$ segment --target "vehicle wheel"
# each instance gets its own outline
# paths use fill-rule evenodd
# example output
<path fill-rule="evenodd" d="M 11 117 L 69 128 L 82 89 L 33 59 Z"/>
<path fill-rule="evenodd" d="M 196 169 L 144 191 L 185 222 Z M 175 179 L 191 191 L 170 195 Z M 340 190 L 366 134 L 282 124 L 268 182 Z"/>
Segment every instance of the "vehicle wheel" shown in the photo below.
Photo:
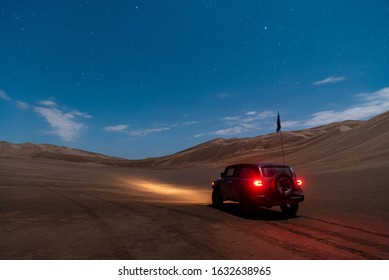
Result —
<path fill-rule="evenodd" d="M 299 204 L 297 203 L 293 203 L 295 204 L 286 204 L 280 205 L 280 207 L 283 213 L 288 216 L 291 217 L 297 216 L 296 215 L 296 214 L 299 208 Z"/>
<path fill-rule="evenodd" d="M 217 189 L 213 189 L 212 196 L 212 205 L 213 207 L 218 209 L 222 208 L 223 204 L 223 198 L 220 194 L 219 190 Z"/>
<path fill-rule="evenodd" d="M 252 215 L 253 213 L 253 204 L 251 200 L 250 199 L 249 195 L 247 193 L 243 193 L 241 196 L 240 202 L 240 206 L 241 212 L 243 216 L 248 217 Z"/>
<path fill-rule="evenodd" d="M 291 195 L 295 187 L 293 178 L 289 175 L 285 174 L 278 174 L 273 177 L 272 184 L 271 184 L 275 193 L 283 197 L 286 197 Z"/>

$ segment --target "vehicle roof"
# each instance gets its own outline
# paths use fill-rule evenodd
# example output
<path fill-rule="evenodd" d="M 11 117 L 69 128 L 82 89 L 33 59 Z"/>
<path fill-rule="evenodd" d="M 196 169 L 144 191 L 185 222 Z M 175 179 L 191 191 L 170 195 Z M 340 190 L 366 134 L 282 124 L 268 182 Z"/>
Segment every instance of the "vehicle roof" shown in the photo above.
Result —
<path fill-rule="evenodd" d="M 257 166 L 261 168 L 264 167 L 281 167 L 290 168 L 290 166 L 285 164 L 267 163 L 242 163 L 238 164 L 235 164 L 227 166 L 226 168 L 235 167 L 252 166 Z"/>

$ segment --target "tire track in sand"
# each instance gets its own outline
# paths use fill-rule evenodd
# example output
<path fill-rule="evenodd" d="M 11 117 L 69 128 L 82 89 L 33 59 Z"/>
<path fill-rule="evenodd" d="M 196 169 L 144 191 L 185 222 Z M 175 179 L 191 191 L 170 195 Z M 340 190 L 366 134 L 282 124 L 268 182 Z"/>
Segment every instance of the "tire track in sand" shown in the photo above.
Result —
<path fill-rule="evenodd" d="M 176 221 L 174 221 L 169 225 L 163 224 L 160 219 L 151 214 L 137 209 L 124 203 L 104 198 L 94 193 L 83 191 L 76 190 L 72 187 L 68 187 L 67 190 L 71 190 L 73 192 L 93 197 L 102 201 L 106 203 L 120 207 L 125 210 L 150 220 L 154 223 L 158 224 L 163 230 L 167 232 L 171 235 L 177 240 L 179 239 L 207 255 L 212 256 L 216 259 L 222 259 L 224 256 L 219 253 L 211 248 L 204 248 L 199 240 L 193 240 L 193 237 L 191 236 L 185 231 L 178 228 L 177 227 Z M 111 239 L 114 234 L 113 230 L 105 222 L 101 226 L 105 233 L 107 233 L 109 238 Z M 92 211 L 80 203 L 73 199 L 72 199 L 65 195 L 63 195 L 87 211 L 92 215 L 98 215 L 93 211 Z M 112 244 L 113 249 L 117 248 L 121 249 L 125 246 L 119 246 L 118 242 L 114 240 L 110 240 L 110 244 Z M 141 203 L 144 205 L 149 207 L 153 207 L 160 208 L 158 205 L 154 205 L 149 203 Z M 58 192 L 65 193 L 70 191 L 56 191 Z M 62 188 L 59 186 L 52 186 L 56 188 Z M 109 231 L 107 231 L 107 227 L 109 227 Z M 129 259 L 128 257 L 124 259 Z M 118 257 L 122 259 L 124 258 Z M 133 257 L 130 258 L 134 259 Z"/>
<path fill-rule="evenodd" d="M 51 187 L 45 186 L 40 186 L 46 189 L 67 200 L 77 207 L 83 210 L 83 212 L 89 216 L 94 222 L 100 230 L 108 244 L 113 255 L 118 259 L 135 259 L 125 248 L 125 246 L 118 241 L 112 228 L 106 223 L 102 217 L 89 207 L 81 203 L 75 199 L 65 194 L 67 191 L 60 191 Z"/>
<path fill-rule="evenodd" d="M 358 249 L 348 246 L 332 241 L 328 238 L 316 236 L 312 234 L 296 229 L 295 226 L 292 227 L 279 224 L 273 222 L 269 222 L 267 221 L 266 223 L 272 226 L 290 233 L 292 233 L 318 242 L 335 248 L 341 250 L 348 252 L 354 255 L 358 255 L 366 259 L 372 259 L 379 260 L 383 259 L 383 258 L 373 255 L 362 250 Z"/>

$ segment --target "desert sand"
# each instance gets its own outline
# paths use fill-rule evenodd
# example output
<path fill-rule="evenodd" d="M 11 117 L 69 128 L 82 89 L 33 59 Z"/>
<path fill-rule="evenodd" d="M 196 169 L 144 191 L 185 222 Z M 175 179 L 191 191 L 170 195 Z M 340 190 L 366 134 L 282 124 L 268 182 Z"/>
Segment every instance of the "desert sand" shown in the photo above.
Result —
<path fill-rule="evenodd" d="M 211 207 L 211 183 L 227 164 L 238 162 L 281 162 L 278 133 L 243 139 L 216 139 L 170 156 L 136 161 L 132 161 L 48 145 L 0 143 L 0 259 L 389 259 L 389 112 L 367 121 L 348 121 L 300 131 L 283 132 L 286 162 L 293 166 L 299 177 L 303 178 L 306 200 L 301 204 L 297 217 L 286 219 L 278 208 L 262 209 L 252 218 L 242 218 L 237 203 L 227 203 L 221 211 Z"/>

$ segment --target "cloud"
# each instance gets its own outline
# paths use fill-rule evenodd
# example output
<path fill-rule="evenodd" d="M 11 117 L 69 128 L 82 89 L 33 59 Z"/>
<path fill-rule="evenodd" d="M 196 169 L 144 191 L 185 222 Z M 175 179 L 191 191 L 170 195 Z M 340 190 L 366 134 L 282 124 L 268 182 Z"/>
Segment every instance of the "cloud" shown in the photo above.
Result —
<path fill-rule="evenodd" d="M 155 128 L 141 129 L 128 131 L 128 134 L 132 136 L 146 136 L 150 134 L 157 133 L 164 131 L 167 131 L 171 129 L 170 127 L 163 127 L 161 128 Z"/>
<path fill-rule="evenodd" d="M 73 117 L 77 116 L 80 117 L 87 119 L 91 119 L 92 117 L 92 116 L 86 113 L 77 111 L 76 110 L 72 110 L 69 114 Z"/>
<path fill-rule="evenodd" d="M 332 76 L 329 77 L 322 80 L 317 81 L 312 84 L 317 85 L 319 85 L 335 83 L 343 81 L 347 79 L 345 76 L 340 76 L 338 77 Z"/>
<path fill-rule="evenodd" d="M 131 130 L 128 131 L 128 134 L 132 136 L 146 136 L 150 134 L 157 133 L 174 129 L 187 126 L 194 125 L 200 123 L 197 121 L 187 121 L 185 122 L 179 122 L 167 124 L 160 124 L 160 127 L 152 128 L 146 128 Z"/>
<path fill-rule="evenodd" d="M 217 130 L 204 133 L 199 133 L 194 135 L 195 138 L 198 138 L 207 135 L 221 136 L 232 135 L 237 135 L 246 132 L 254 130 L 260 130 L 260 126 L 259 125 L 249 124 L 242 124 L 242 125 L 231 127 L 223 129 L 219 129 Z"/>
<path fill-rule="evenodd" d="M 11 101 L 17 107 L 22 110 L 29 110 L 30 108 L 40 116 L 46 120 L 52 129 L 47 133 L 53 134 L 59 136 L 62 141 L 67 142 L 72 142 L 78 137 L 80 133 L 85 127 L 84 123 L 81 122 L 80 119 L 89 119 L 93 117 L 86 113 L 75 110 L 71 110 L 60 108 L 58 104 L 51 100 L 42 100 L 37 103 L 41 106 L 34 106 L 27 103 L 19 100 L 15 100 L 8 96 L 4 90 L 0 90 L 0 99 Z"/>
<path fill-rule="evenodd" d="M 105 131 L 114 132 L 122 132 L 127 130 L 128 126 L 129 125 L 120 124 L 118 125 L 108 126 L 104 128 Z"/>
<path fill-rule="evenodd" d="M 301 122 L 299 121 L 285 121 L 281 123 L 283 129 L 284 128 L 291 128 L 301 126 Z"/>
<path fill-rule="evenodd" d="M 254 111 L 249 111 L 241 115 L 235 116 L 228 116 L 221 119 L 223 126 L 229 126 L 226 128 L 220 129 L 208 132 L 203 133 L 199 133 L 193 136 L 196 138 L 201 137 L 205 135 L 214 135 L 221 136 L 232 135 L 236 135 L 252 131 L 257 131 L 261 129 L 261 121 L 262 121 L 270 117 L 274 117 L 276 115 L 271 111 L 264 111 L 260 112 Z"/>
<path fill-rule="evenodd" d="M 276 114 L 271 111 L 266 111 L 258 112 L 254 111 L 250 111 L 243 114 L 244 115 L 234 116 L 230 116 L 222 118 L 222 121 L 224 121 L 228 124 L 239 124 L 243 122 L 244 123 L 250 123 L 255 122 L 259 120 L 263 120 L 269 117 L 276 116 L 274 115 Z"/>
<path fill-rule="evenodd" d="M 252 124 L 241 124 L 243 125 L 228 128 L 226 129 L 222 129 L 207 133 L 210 135 L 234 135 L 249 131 L 255 129 L 260 129 L 260 127 Z"/>
<path fill-rule="evenodd" d="M 17 107 L 22 110 L 27 110 L 31 107 L 30 106 L 28 103 L 20 101 L 15 101 Z"/>
<path fill-rule="evenodd" d="M 62 141 L 67 142 L 72 142 L 78 137 L 80 133 L 86 126 L 78 119 L 83 118 L 92 118 L 89 114 L 84 113 L 74 110 L 67 112 L 63 109 L 59 108 L 57 103 L 49 100 L 39 102 L 38 103 L 47 107 L 37 106 L 34 107 L 34 111 L 48 122 L 52 129 L 52 130 L 47 133 L 53 134 L 59 136 Z"/>
<path fill-rule="evenodd" d="M 45 106 L 53 107 L 57 107 L 58 106 L 57 103 L 51 100 L 43 100 L 38 103 Z"/>
<path fill-rule="evenodd" d="M 185 121 L 187 122 L 183 122 L 174 124 L 175 127 L 181 127 L 193 125 L 200 123 L 197 121 Z"/>
<path fill-rule="evenodd" d="M 146 136 L 148 135 L 171 130 L 176 128 L 189 126 L 192 125 L 198 124 L 198 121 L 188 121 L 184 122 L 178 122 L 170 124 L 160 124 L 155 126 L 159 126 L 161 127 L 148 128 L 134 129 L 130 129 L 129 125 L 125 124 L 114 125 L 105 127 L 104 130 L 108 132 L 118 132 L 125 133 L 131 136 L 137 137 Z"/>
<path fill-rule="evenodd" d="M 7 94 L 5 91 L 1 90 L 0 91 L 0 100 L 5 100 L 9 101 L 12 100 Z"/>
<path fill-rule="evenodd" d="M 375 116 L 385 112 L 389 110 L 389 87 L 387 87 L 372 93 L 357 94 L 359 95 L 354 96 L 360 100 L 360 102 L 352 107 L 342 110 L 338 111 L 332 110 L 322 111 L 315 113 L 311 115 L 311 119 L 304 123 L 304 126 L 316 126 L 336 122 L 347 120 L 360 120 Z"/>
<path fill-rule="evenodd" d="M 8 95 L 5 91 L 1 90 L 0 91 L 0 100 L 6 100 L 11 102 L 15 104 L 19 109 L 26 110 L 30 108 L 30 105 L 28 103 L 12 99 L 12 98 L 8 96 Z"/>

